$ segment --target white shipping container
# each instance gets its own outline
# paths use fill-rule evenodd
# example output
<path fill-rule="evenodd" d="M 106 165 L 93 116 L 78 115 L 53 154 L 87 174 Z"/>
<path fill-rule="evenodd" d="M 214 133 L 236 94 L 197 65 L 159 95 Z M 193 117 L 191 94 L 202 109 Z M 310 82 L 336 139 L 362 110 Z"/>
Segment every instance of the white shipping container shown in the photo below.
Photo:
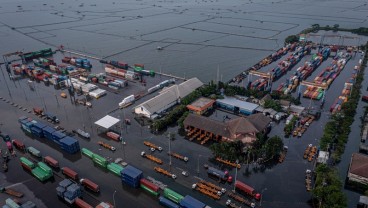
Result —
<path fill-rule="evenodd" d="M 122 100 L 123 101 L 119 103 L 119 107 L 123 107 L 128 105 L 134 102 L 135 98 L 134 95 L 131 95 L 127 97 Z"/>
<path fill-rule="evenodd" d="M 101 89 L 97 89 L 91 92 L 89 92 L 89 95 L 97 99 L 101 97 L 106 94 L 106 91 Z"/>

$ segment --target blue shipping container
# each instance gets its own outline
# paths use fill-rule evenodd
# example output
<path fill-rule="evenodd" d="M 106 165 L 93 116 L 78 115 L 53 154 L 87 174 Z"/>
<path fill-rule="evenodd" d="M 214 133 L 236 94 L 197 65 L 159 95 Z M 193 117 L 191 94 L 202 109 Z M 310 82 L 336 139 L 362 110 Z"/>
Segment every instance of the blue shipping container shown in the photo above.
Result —
<path fill-rule="evenodd" d="M 33 127 L 37 128 L 42 131 L 43 128 L 47 126 L 46 125 L 40 122 L 36 122 L 38 123 L 33 124 Z"/>
<path fill-rule="evenodd" d="M 184 208 L 204 208 L 206 205 L 200 201 L 188 195 L 184 197 L 180 202 L 180 206 Z"/>
<path fill-rule="evenodd" d="M 44 137 L 50 140 L 53 140 L 53 136 L 52 134 L 57 130 L 52 127 L 48 126 L 47 126 L 43 128 L 43 131 Z"/>
<path fill-rule="evenodd" d="M 180 208 L 178 205 L 171 201 L 161 196 L 160 198 L 159 196 L 159 203 L 163 206 L 169 208 Z"/>
<path fill-rule="evenodd" d="M 140 180 L 143 176 L 143 172 L 140 170 L 132 166 L 129 165 L 121 171 L 121 176 L 122 182 L 126 183 L 126 184 L 136 188 L 139 187 L 140 183 Z"/>
<path fill-rule="evenodd" d="M 35 136 L 39 138 L 42 138 L 43 137 L 43 133 L 42 130 L 39 129 L 34 127 L 31 127 L 31 133 Z"/>
<path fill-rule="evenodd" d="M 52 139 L 58 141 L 65 137 L 66 135 L 63 133 L 59 131 L 56 131 L 52 133 Z"/>

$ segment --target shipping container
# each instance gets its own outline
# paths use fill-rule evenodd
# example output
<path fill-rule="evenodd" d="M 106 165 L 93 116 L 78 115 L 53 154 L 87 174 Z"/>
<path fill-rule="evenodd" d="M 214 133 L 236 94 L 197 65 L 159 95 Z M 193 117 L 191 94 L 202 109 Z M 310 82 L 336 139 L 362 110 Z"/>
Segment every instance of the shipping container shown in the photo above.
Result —
<path fill-rule="evenodd" d="M 53 158 L 49 156 L 45 156 L 44 158 L 44 162 L 51 166 L 55 168 L 59 168 L 59 162 Z"/>
<path fill-rule="evenodd" d="M 154 191 L 146 186 L 141 184 L 140 185 L 140 186 L 143 190 L 156 197 L 159 196 L 159 193 L 155 191 Z"/>
<path fill-rule="evenodd" d="M 165 188 L 164 191 L 164 197 L 165 197 L 178 204 L 180 203 L 180 201 L 185 197 L 172 190 L 168 188 Z"/>
<path fill-rule="evenodd" d="M 80 198 L 76 198 L 75 201 L 75 205 L 80 208 L 92 208 L 94 207 L 90 205 L 81 199 Z"/>
<path fill-rule="evenodd" d="M 76 181 L 78 180 L 78 173 L 71 169 L 67 167 L 62 167 L 64 168 L 61 168 L 63 174 L 68 177 Z"/>
<path fill-rule="evenodd" d="M 38 150 L 33 147 L 29 147 L 27 148 L 27 152 L 28 152 L 32 155 L 36 157 L 41 157 L 42 156 L 39 150 Z"/>
<path fill-rule="evenodd" d="M 152 190 L 156 192 L 160 191 L 159 190 L 159 187 L 151 182 L 144 178 L 140 179 L 141 186 L 142 185 L 143 185 Z"/>
<path fill-rule="evenodd" d="M 184 197 L 180 202 L 180 206 L 183 208 L 204 208 L 206 205 L 200 201 L 188 195 Z"/>
<path fill-rule="evenodd" d="M 244 183 L 237 180 L 235 184 L 236 189 L 243 193 L 244 193 L 251 196 L 257 200 L 260 200 L 261 198 L 261 194 L 257 193 L 254 188 L 253 188 L 249 186 Z"/>
<path fill-rule="evenodd" d="M 140 184 L 140 180 L 143 176 L 143 172 L 140 170 L 132 166 L 128 165 L 128 166 L 124 168 L 121 172 L 121 178 L 123 183 L 135 188 L 138 188 Z"/>
<path fill-rule="evenodd" d="M 13 139 L 12 142 L 15 147 L 20 150 L 24 151 L 25 149 L 25 147 L 24 143 L 16 139 Z"/>
<path fill-rule="evenodd" d="M 23 164 L 29 168 L 27 169 L 33 169 L 35 166 L 35 164 L 26 158 L 24 157 L 20 157 L 21 164 Z"/>
<path fill-rule="evenodd" d="M 38 162 L 37 164 L 39 168 L 41 168 L 44 172 L 48 174 L 53 175 L 53 172 L 51 168 L 44 163 L 42 162 Z"/>
<path fill-rule="evenodd" d="M 92 159 L 94 153 L 91 151 L 85 148 L 82 148 L 81 150 L 82 154 L 83 154 Z"/>
<path fill-rule="evenodd" d="M 180 208 L 180 206 L 167 199 L 163 197 L 159 197 L 159 203 L 163 206 L 167 208 Z"/>
<path fill-rule="evenodd" d="M 83 179 L 80 179 L 80 183 L 87 188 L 93 191 L 94 192 L 99 192 L 100 190 L 99 185 L 98 185 L 90 180 L 85 178 L 81 178 Z"/>
<path fill-rule="evenodd" d="M 110 131 L 106 133 L 107 137 L 108 137 L 113 140 L 118 141 L 118 142 L 122 140 L 121 139 L 120 135 L 114 132 L 113 132 Z"/>

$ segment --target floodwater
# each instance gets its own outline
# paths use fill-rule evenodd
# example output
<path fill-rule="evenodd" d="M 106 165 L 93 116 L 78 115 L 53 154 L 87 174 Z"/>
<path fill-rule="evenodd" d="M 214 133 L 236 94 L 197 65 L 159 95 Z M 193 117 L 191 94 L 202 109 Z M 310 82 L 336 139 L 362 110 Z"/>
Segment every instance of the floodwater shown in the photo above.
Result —
<path fill-rule="evenodd" d="M 179 76 L 191 77 L 196 76 L 205 82 L 217 78 L 217 68 L 220 72 L 218 78 L 227 81 L 244 69 L 252 65 L 282 46 L 284 38 L 289 35 L 297 33 L 313 24 L 330 25 L 338 24 L 345 28 L 355 28 L 367 25 L 367 11 L 368 7 L 365 0 L 351 1 L 311 1 L 297 0 L 293 1 L 279 0 L 247 1 L 233 0 L 225 1 L 213 0 L 159 1 L 139 0 L 115 1 L 111 0 L 103 1 L 94 1 L 72 0 L 60 1 L 32 0 L 28 1 L 3 1 L 0 10 L 0 39 L 1 46 L 0 53 L 24 50 L 29 51 L 40 49 L 48 45 L 55 46 L 63 45 L 67 48 L 111 59 L 121 60 L 131 64 L 138 63 L 143 63 L 151 69 Z M 162 46 L 164 50 L 156 51 L 157 46 Z"/>
<path fill-rule="evenodd" d="M 149 69 L 184 77 L 197 77 L 205 82 L 215 79 L 227 81 L 282 46 L 285 37 L 297 33 L 313 24 L 330 25 L 338 24 L 346 29 L 367 26 L 367 4 L 365 0 L 349 1 L 311 1 L 297 0 L 293 1 L 251 0 L 219 0 L 151 1 L 147 0 L 105 1 L 65 1 L 27 0 L 13 1 L 3 0 L 0 6 L 0 54 L 17 51 L 25 52 L 62 45 L 68 49 L 79 51 L 107 59 L 121 60 L 131 64 L 142 63 Z M 289 145 L 295 144 L 296 149 L 290 151 L 284 163 L 262 173 L 238 177 L 265 193 L 264 204 L 268 207 L 307 207 L 305 201 L 309 199 L 309 194 L 304 191 L 303 176 L 304 169 L 309 166 L 299 160 L 303 150 L 310 141 L 317 143 L 316 135 L 321 134 L 323 127 L 316 124 L 315 129 L 307 131 L 306 139 L 300 142 L 288 139 Z M 43 104 L 60 116 L 62 121 L 72 127 L 82 128 L 82 123 L 95 137 L 97 133 L 92 131 L 92 122 L 113 109 L 123 96 L 111 94 L 94 103 L 94 108 L 89 112 L 69 104 L 69 100 L 57 100 L 61 104 L 56 107 L 53 89 L 39 84 L 37 88 L 43 95 L 45 100 L 27 88 L 25 82 L 11 83 L 13 101 L 29 108 Z M 76 169 L 94 180 L 101 182 L 102 194 L 99 199 L 112 202 L 112 193 L 117 189 L 116 202 L 118 206 L 122 204 L 156 207 L 158 201 L 142 193 L 131 193 L 127 190 L 121 189 L 120 179 L 102 171 L 96 171 L 91 161 L 80 155 L 65 161 L 64 165 L 75 166 L 74 160 L 78 160 Z M 48 144 L 32 141 L 21 132 L 15 118 L 27 114 L 1 101 L 0 106 L 2 129 L 7 129 L 8 133 L 25 141 L 26 145 L 34 145 L 46 154 L 54 155 L 58 160 L 67 157 L 55 148 L 51 149 Z M 146 173 L 154 175 L 153 164 L 140 158 L 139 154 L 144 148 L 142 141 L 150 136 L 147 129 L 133 125 L 124 134 L 132 145 L 126 149 L 127 160 L 143 169 Z M 210 155 L 208 148 L 195 144 L 187 153 L 194 160 L 189 164 L 174 165 L 180 175 L 180 169 L 188 169 L 194 175 L 197 165 L 201 163 L 199 177 L 206 177 L 201 164 L 209 162 L 202 155 Z M 218 204 L 195 192 L 190 192 L 191 181 L 180 179 L 175 183 L 155 174 L 157 178 L 173 186 L 182 194 L 190 194 L 203 200 L 215 208 Z M 49 192 L 48 197 L 42 197 L 43 203 L 49 206 L 53 204 L 61 206 L 60 200 L 55 202 L 54 183 L 40 187 L 36 180 L 23 182 L 29 188 L 38 186 L 40 190 L 34 190 L 35 195 Z M 351 153 L 356 151 L 358 142 L 350 139 L 339 169 L 343 179 Z M 368 39 L 360 38 L 348 38 L 336 40 L 336 37 L 325 37 L 323 42 L 356 45 L 364 44 Z M 86 146 L 92 150 L 111 157 L 122 157 L 122 147 L 118 147 L 119 153 L 111 153 L 99 149 L 95 142 L 81 140 L 81 146 Z M 10 169 L 15 169 L 21 174 L 7 176 L 7 181 L 16 182 L 33 178 L 24 172 L 13 162 Z M 329 93 L 325 107 L 329 107 L 340 92 L 342 87 L 338 87 L 338 91 Z M 179 151 L 181 146 L 187 145 L 187 141 L 177 137 L 172 147 Z M 163 140 L 164 136 L 155 136 L 152 140 L 167 149 L 167 142 Z M 1 82 L 0 95 L 9 99 L 2 77 Z M 358 194 L 349 192 L 349 205 L 355 204 Z M 337 86 L 344 83 L 345 78 L 341 77 L 333 84 Z M 321 42 L 321 36 L 310 36 L 311 41 Z M 97 204 L 93 197 L 85 199 L 93 204 Z M 363 112 L 360 103 L 357 117 Z M 160 51 L 156 50 L 158 45 L 164 48 Z M 351 136 L 355 137 L 359 134 L 354 131 Z M 282 126 L 279 133 L 276 128 L 274 132 L 282 134 Z M 356 119 L 354 127 L 360 126 Z M 285 186 L 279 186 L 280 180 Z M 85 170 L 95 170 L 89 173 Z"/>

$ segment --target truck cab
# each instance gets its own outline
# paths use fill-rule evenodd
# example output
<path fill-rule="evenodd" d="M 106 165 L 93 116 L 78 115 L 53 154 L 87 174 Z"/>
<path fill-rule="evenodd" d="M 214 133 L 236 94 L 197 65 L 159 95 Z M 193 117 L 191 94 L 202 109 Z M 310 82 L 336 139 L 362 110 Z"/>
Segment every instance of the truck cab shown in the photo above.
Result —
<path fill-rule="evenodd" d="M 45 114 L 47 118 L 48 119 L 56 123 L 59 123 L 59 119 L 54 115 L 50 113 L 47 113 Z"/>

